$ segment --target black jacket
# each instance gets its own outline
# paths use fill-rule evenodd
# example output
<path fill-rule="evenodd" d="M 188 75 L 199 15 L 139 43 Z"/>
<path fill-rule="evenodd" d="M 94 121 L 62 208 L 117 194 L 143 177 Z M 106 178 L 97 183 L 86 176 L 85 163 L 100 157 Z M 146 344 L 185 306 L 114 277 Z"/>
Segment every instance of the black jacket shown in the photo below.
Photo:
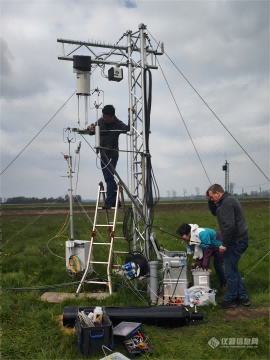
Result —
<path fill-rule="evenodd" d="M 104 122 L 103 118 L 101 118 L 94 124 L 99 126 L 100 128 L 100 147 L 104 148 L 105 153 L 109 157 L 115 156 L 118 154 L 119 146 L 118 139 L 120 134 L 126 132 L 130 130 L 130 126 L 125 124 L 116 117 L 115 116 L 115 121 L 109 124 Z M 94 132 L 90 132 L 90 135 L 94 135 Z"/>
<path fill-rule="evenodd" d="M 216 213 L 219 226 L 223 239 L 222 242 L 225 247 L 230 243 L 239 241 L 244 240 L 248 241 L 248 228 L 246 224 L 244 214 L 239 201 L 234 195 L 232 195 L 225 191 L 219 200 L 217 209 Z"/>
<path fill-rule="evenodd" d="M 217 209 L 217 205 L 211 200 L 208 200 L 208 207 L 212 214 L 212 215 L 216 216 Z"/>

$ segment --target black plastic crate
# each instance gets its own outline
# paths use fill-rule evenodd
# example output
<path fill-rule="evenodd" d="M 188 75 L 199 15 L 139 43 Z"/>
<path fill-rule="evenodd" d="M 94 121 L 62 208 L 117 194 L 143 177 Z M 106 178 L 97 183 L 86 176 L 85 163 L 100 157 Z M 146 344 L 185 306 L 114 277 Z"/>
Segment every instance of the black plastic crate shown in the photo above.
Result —
<path fill-rule="evenodd" d="M 86 326 L 80 319 L 78 315 L 76 316 L 75 326 L 78 343 L 78 348 L 80 352 L 84 355 L 88 355 L 94 353 L 102 351 L 102 347 L 105 346 L 113 350 L 114 345 L 113 332 L 113 327 L 111 322 L 103 308 L 103 313 L 102 320 L 101 324 L 99 324 L 92 326 Z M 81 309 L 87 314 L 94 311 L 95 306 L 92 308 L 90 307 L 86 309 Z M 79 307 L 78 311 L 81 311 Z"/>

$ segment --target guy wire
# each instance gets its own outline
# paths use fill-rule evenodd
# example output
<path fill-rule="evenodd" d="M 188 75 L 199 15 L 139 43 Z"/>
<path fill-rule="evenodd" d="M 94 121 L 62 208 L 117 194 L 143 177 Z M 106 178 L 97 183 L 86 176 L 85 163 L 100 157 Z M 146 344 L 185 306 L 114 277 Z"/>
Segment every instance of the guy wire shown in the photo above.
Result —
<path fill-rule="evenodd" d="M 41 129 L 28 143 L 17 155 L 6 167 L 0 174 L 0 177 L 12 164 L 26 149 L 35 139 L 45 128 L 54 118 L 60 111 L 68 102 L 76 92 L 75 90 L 73 93 L 66 101 L 56 112 L 50 119 Z"/>

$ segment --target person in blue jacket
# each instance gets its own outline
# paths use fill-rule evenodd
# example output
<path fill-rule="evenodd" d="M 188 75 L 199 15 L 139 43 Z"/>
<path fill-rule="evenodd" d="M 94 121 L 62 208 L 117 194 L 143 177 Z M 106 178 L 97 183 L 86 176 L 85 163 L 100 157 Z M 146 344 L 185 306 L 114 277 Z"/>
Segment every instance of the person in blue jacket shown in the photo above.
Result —
<path fill-rule="evenodd" d="M 222 243 L 221 238 L 221 234 L 213 229 L 209 228 L 201 228 L 196 224 L 190 224 L 184 223 L 177 229 L 177 234 L 193 249 L 194 253 L 194 258 L 196 259 L 195 268 L 201 268 L 206 271 L 209 270 L 211 256 L 215 257 L 214 258 L 214 267 L 220 281 L 220 287 L 226 286 L 226 281 L 222 265 L 223 263 L 223 254 L 219 251 L 219 247 Z"/>

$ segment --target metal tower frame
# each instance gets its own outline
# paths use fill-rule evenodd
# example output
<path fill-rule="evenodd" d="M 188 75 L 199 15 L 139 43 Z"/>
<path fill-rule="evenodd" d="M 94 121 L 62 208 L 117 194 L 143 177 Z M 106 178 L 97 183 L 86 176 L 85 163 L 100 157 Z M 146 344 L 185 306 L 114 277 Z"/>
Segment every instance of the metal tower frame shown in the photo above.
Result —
<path fill-rule="evenodd" d="M 225 171 L 225 191 L 230 192 L 229 176 L 229 164 L 226 159 L 225 164 L 224 166 L 223 164 L 223 171 Z"/>
<path fill-rule="evenodd" d="M 133 214 L 133 251 L 142 251 L 148 260 L 151 260 L 151 223 L 152 209 L 147 200 L 147 192 L 149 188 L 149 184 L 147 183 L 150 169 L 147 166 L 147 159 L 150 155 L 147 143 L 147 126 L 146 117 L 147 112 L 146 95 L 148 91 L 147 86 L 147 73 L 151 69 L 158 69 L 156 62 L 155 56 L 162 55 L 164 51 L 162 42 L 156 49 L 152 49 L 145 24 L 139 24 L 138 31 L 134 32 L 127 30 L 115 45 L 96 42 L 85 42 L 72 40 L 58 39 L 56 41 L 63 44 L 63 56 L 59 56 L 58 59 L 73 61 L 73 53 L 77 54 L 79 49 L 85 48 L 90 51 L 92 71 L 99 67 L 104 71 L 106 65 L 112 65 L 119 68 L 126 67 L 128 71 L 129 108 L 135 106 L 135 114 L 130 109 L 130 139 L 128 152 L 130 152 L 130 189 L 123 185 L 124 190 L 132 202 Z M 74 49 L 66 56 L 64 44 L 75 45 Z M 104 52 L 97 54 L 95 48 L 105 48 Z M 125 37 L 126 39 L 126 45 L 119 45 Z M 120 56 L 122 61 L 118 61 Z"/>

